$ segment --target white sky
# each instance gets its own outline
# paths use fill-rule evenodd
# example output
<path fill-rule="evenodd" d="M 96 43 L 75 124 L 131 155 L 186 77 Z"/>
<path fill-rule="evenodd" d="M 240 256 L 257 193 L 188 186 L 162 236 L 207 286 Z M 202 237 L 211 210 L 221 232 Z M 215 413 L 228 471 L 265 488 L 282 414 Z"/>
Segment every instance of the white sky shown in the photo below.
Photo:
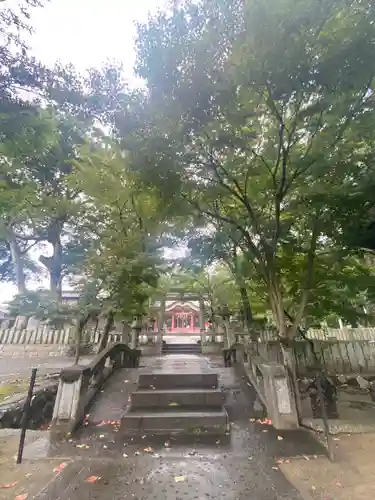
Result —
<path fill-rule="evenodd" d="M 33 54 L 45 64 L 53 65 L 55 61 L 60 60 L 64 63 L 73 63 L 79 71 L 83 71 L 87 68 L 100 66 L 105 60 L 116 60 L 123 63 L 125 75 L 129 82 L 135 83 L 132 70 L 134 62 L 134 51 L 135 21 L 146 21 L 148 12 L 167 5 L 167 0 L 50 0 L 43 9 L 33 9 L 31 23 L 36 31 L 29 39 Z M 0 303 L 10 300 L 16 291 L 15 287 L 8 284 L 0 283 Z M 8 0 L 7 4 L 17 3 L 16 0 Z"/>
<path fill-rule="evenodd" d="M 131 77 L 134 60 L 133 40 L 136 33 L 135 22 L 147 20 L 147 13 L 167 5 L 167 0 L 52 0 L 42 9 L 34 9 L 32 17 L 32 21 L 35 31 L 31 39 L 34 54 L 45 63 L 53 64 L 57 60 L 67 63 L 71 62 L 80 70 L 93 66 L 98 66 L 107 59 L 115 59 L 124 63 L 125 72 Z"/>

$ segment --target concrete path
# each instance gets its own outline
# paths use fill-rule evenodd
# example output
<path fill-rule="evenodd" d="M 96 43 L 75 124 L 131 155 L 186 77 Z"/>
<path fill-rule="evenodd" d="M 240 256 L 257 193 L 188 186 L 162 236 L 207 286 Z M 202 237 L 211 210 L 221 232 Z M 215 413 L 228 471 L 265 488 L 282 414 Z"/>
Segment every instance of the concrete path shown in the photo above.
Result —
<path fill-rule="evenodd" d="M 245 381 L 242 375 L 232 368 L 223 368 L 220 358 L 180 357 L 178 363 L 184 367 L 184 363 L 202 366 L 208 371 L 213 370 L 220 374 L 220 386 L 227 395 L 227 408 L 231 423 L 231 433 L 220 438 L 197 436 L 178 438 L 145 435 L 139 438 L 131 438 L 120 433 L 118 419 L 126 409 L 129 396 L 136 386 L 137 370 L 124 370 L 117 373 L 108 384 L 91 410 L 87 423 L 73 440 L 51 447 L 46 440 L 35 441 L 26 451 L 26 457 L 43 456 L 44 451 L 51 460 L 59 456 L 65 467 L 43 488 L 40 484 L 30 485 L 29 497 L 38 500 L 118 500 L 126 499 L 149 500 L 211 500 L 216 499 L 239 500 L 302 500 L 300 494 L 286 479 L 280 470 L 277 462 L 280 457 L 315 456 L 324 454 L 323 449 L 307 431 L 277 433 L 271 426 L 257 424 L 254 420 L 261 415 L 253 409 L 256 398 L 254 390 Z M 165 369 L 171 362 L 175 368 L 177 363 L 169 357 L 142 360 L 143 366 L 138 370 Z M 100 420 L 112 420 L 108 424 Z"/>

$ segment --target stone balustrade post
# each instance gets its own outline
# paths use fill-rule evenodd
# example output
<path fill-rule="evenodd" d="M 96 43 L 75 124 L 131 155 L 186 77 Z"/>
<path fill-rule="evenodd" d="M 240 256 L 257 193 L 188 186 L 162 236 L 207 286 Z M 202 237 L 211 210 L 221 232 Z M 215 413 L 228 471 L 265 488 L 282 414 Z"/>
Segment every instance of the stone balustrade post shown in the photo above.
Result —
<path fill-rule="evenodd" d="M 72 367 L 66 372 L 63 371 L 60 378 L 55 403 L 52 420 L 52 426 L 54 433 L 60 435 L 72 432 L 77 424 L 85 415 L 81 415 L 82 409 L 81 392 L 86 384 L 88 383 L 83 375 L 82 367 L 76 367 Z"/>
<path fill-rule="evenodd" d="M 131 328 L 131 346 L 129 346 L 133 349 L 137 349 L 139 335 L 142 329 L 142 323 L 140 318 L 136 318 L 132 323 Z"/>
<path fill-rule="evenodd" d="M 206 343 L 206 339 L 205 322 L 204 303 L 204 301 L 202 297 L 200 297 L 199 302 L 199 320 L 201 339 L 201 343 L 204 344 Z"/>

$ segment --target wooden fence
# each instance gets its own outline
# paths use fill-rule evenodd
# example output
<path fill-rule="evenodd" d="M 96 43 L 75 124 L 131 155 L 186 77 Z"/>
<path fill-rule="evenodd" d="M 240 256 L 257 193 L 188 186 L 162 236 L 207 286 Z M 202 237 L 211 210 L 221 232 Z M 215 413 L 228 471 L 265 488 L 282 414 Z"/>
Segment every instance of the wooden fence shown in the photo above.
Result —
<path fill-rule="evenodd" d="M 341 374 L 375 374 L 375 328 L 359 328 L 355 329 L 341 329 L 309 330 L 308 337 L 320 342 L 315 342 L 315 349 L 318 353 L 320 361 L 327 372 L 332 375 Z M 45 327 L 41 327 L 33 331 L 27 330 L 8 329 L 0 330 L 0 344 L 33 345 L 41 344 L 46 345 L 57 345 L 64 346 L 74 343 L 74 328 L 70 328 L 58 330 L 51 330 Z M 305 340 L 295 340 L 295 353 L 299 375 L 304 376 L 312 372 L 315 368 L 315 360 L 309 343 Z M 258 345 L 259 354 L 266 359 L 281 362 L 281 355 L 276 333 L 272 330 L 261 332 Z M 85 339 L 96 346 L 100 340 L 101 330 L 85 332 Z M 121 340 L 121 333 L 114 331 L 109 335 L 109 342 L 115 342 Z"/>
<path fill-rule="evenodd" d="M 311 339 L 322 340 L 333 340 L 349 342 L 350 341 L 375 341 L 375 328 L 355 328 L 335 329 L 326 329 L 309 329 L 306 336 Z M 260 333 L 259 338 L 261 342 L 277 341 L 277 333 L 273 330 L 266 330 Z"/>
<path fill-rule="evenodd" d="M 75 333 L 73 328 L 69 328 L 58 330 L 53 330 L 43 327 L 33 330 L 6 329 L 0 330 L 0 344 L 15 344 L 34 345 L 38 344 L 49 345 L 68 345 L 74 343 Z M 97 330 L 96 332 L 94 331 L 85 332 L 84 336 L 86 341 L 95 344 L 99 343 L 101 331 Z M 115 342 L 121 340 L 121 333 L 114 331 L 109 336 L 109 342 Z"/>
<path fill-rule="evenodd" d="M 314 350 L 323 369 L 331 376 L 343 374 L 346 375 L 354 374 L 375 375 L 375 341 L 359 340 L 354 341 L 346 340 L 319 340 L 314 345 Z M 298 340 L 294 342 L 294 351 L 297 367 L 298 376 L 307 376 L 316 371 L 316 360 L 310 343 L 305 340 Z M 259 355 L 270 361 L 282 362 L 280 344 L 276 341 L 270 341 L 266 343 L 259 343 L 257 346 Z"/>

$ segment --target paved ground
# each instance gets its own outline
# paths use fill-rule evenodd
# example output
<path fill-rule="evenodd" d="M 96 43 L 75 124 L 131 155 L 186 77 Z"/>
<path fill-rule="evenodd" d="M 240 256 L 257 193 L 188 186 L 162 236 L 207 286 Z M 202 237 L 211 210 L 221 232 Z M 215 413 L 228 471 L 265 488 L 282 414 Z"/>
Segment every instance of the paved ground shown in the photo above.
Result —
<path fill-rule="evenodd" d="M 311 500 L 373 500 L 375 496 L 375 478 L 374 461 L 375 433 L 370 434 L 337 436 L 334 441 L 335 451 L 335 460 L 332 464 L 325 457 L 320 457 L 312 463 L 304 459 L 294 459 L 279 466 L 285 475 L 301 492 L 304 498 Z"/>
<path fill-rule="evenodd" d="M 45 446 L 49 442 L 37 441 L 28 448 L 26 456 L 42 456 L 46 449 L 49 457 L 58 457 L 66 465 L 46 487 L 41 487 L 40 481 L 30 482 L 29 497 L 38 500 L 107 500 L 134 499 L 141 500 L 192 500 L 226 499 L 231 500 L 301 500 L 302 496 L 288 481 L 280 470 L 277 461 L 282 457 L 309 456 L 313 461 L 324 450 L 311 436 L 310 432 L 277 433 L 272 427 L 249 421 L 260 416 L 254 409 L 255 397 L 254 390 L 246 384 L 241 375 L 231 368 L 223 369 L 220 358 L 207 360 L 207 369 L 220 372 L 220 386 L 227 394 L 227 407 L 232 426 L 230 435 L 218 438 L 191 437 L 183 440 L 173 439 L 167 436 L 162 439 L 152 435 L 137 439 L 126 437 L 118 429 L 117 421 L 126 408 L 129 395 L 136 385 L 137 371 L 124 370 L 117 373 L 90 412 L 88 423 L 74 439 L 55 447 Z M 146 359 L 142 362 L 149 365 L 139 370 L 147 370 L 163 365 L 162 359 Z M 113 420 L 108 426 L 102 420 Z M 188 356 L 185 361 L 193 360 L 195 356 Z"/>
<path fill-rule="evenodd" d="M 57 373 L 64 367 L 72 365 L 72 357 L 50 356 L 47 354 L 41 353 L 37 356 L 29 357 L 26 356 L 22 357 L 19 355 L 15 357 L 11 357 L 10 355 L 2 355 L 0 352 L 0 383 L 7 380 L 11 380 L 23 378 L 29 378 L 32 368 L 38 368 L 38 375 Z M 80 364 L 86 364 L 93 358 L 90 356 L 81 357 Z"/>

